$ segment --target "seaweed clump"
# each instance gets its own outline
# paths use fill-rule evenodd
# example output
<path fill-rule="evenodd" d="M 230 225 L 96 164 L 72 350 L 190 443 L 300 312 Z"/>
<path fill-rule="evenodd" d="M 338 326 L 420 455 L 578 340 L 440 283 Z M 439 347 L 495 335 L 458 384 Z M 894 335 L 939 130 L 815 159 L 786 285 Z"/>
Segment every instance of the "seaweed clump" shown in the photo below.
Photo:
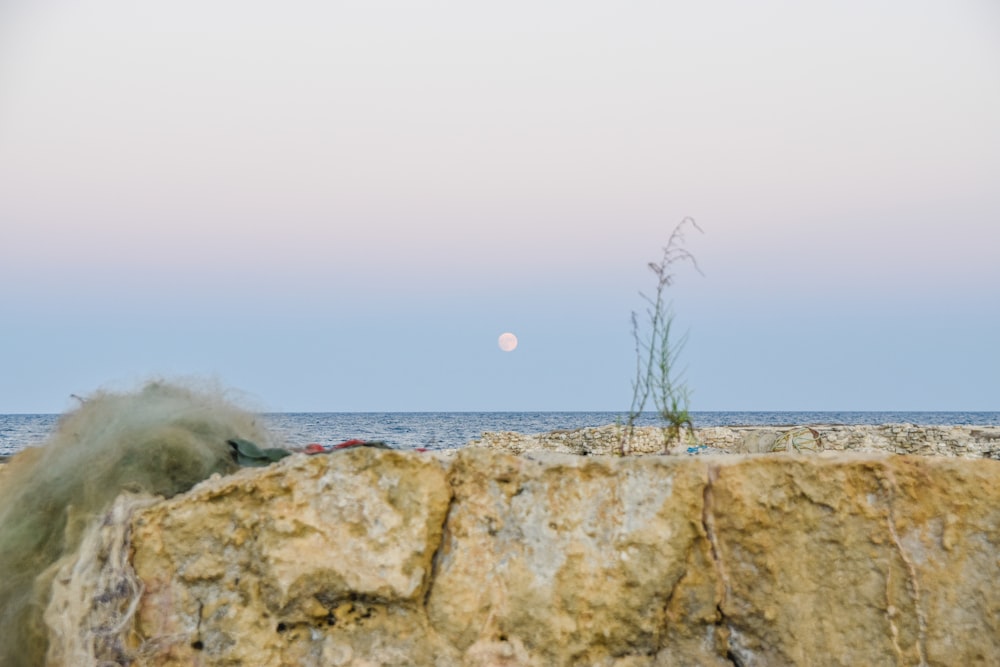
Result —
<path fill-rule="evenodd" d="M 42 616 L 51 594 L 51 584 L 59 560 L 76 552 L 87 526 L 103 515 L 122 491 L 170 497 L 182 492 L 215 473 L 233 472 L 238 466 L 228 440 L 235 438 L 261 443 L 271 440 L 254 416 L 233 405 L 219 392 L 200 391 L 173 384 L 154 382 L 131 394 L 101 392 L 85 400 L 79 408 L 63 417 L 55 433 L 40 447 L 29 448 L 14 456 L 6 467 L 0 488 L 0 665 L 7 667 L 33 667 L 44 664 L 49 635 Z"/>

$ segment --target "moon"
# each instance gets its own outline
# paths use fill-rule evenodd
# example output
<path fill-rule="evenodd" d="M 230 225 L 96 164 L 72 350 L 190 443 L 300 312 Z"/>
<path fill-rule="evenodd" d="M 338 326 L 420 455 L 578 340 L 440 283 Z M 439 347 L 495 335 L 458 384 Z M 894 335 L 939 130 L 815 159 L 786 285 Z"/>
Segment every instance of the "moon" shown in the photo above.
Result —
<path fill-rule="evenodd" d="M 513 333 L 507 332 L 500 335 L 498 339 L 498 344 L 500 349 L 505 352 L 510 352 L 517 348 L 518 342 L 517 338 Z"/>

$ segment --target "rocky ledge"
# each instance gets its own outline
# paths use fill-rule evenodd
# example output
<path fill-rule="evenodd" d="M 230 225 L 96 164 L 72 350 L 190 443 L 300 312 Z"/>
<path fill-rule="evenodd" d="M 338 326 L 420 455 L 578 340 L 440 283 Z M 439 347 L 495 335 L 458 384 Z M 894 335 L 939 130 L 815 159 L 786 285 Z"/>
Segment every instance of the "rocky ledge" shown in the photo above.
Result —
<path fill-rule="evenodd" d="M 213 478 L 166 502 L 122 495 L 104 521 L 90 530 L 77 557 L 59 563 L 46 620 L 50 627 L 50 665 L 594 665 L 628 667 L 663 665 L 996 665 L 1000 656 L 1000 461 L 828 452 L 810 455 L 583 457 L 541 451 L 520 456 L 472 446 L 453 455 L 359 449 L 315 457 L 295 455 L 269 467 Z"/>
<path fill-rule="evenodd" d="M 873 452 L 935 456 L 1000 459 L 1000 426 L 923 426 L 910 424 L 857 425 L 815 424 L 817 425 L 706 427 L 687 434 L 681 443 L 665 443 L 663 429 L 654 427 L 635 428 L 630 437 L 623 426 L 618 425 L 558 431 L 529 435 L 512 432 L 486 432 L 471 444 L 518 454 L 530 451 L 549 451 L 582 455 L 623 454 L 682 453 L 750 453 L 842 451 Z"/>

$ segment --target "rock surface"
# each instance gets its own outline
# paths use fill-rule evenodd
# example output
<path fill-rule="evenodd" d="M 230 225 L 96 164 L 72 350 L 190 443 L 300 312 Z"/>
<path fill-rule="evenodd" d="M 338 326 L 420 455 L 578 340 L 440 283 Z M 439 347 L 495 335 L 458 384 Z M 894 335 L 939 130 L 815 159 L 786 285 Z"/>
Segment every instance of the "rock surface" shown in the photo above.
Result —
<path fill-rule="evenodd" d="M 663 452 L 665 445 L 671 453 L 684 453 L 690 447 L 704 447 L 715 453 L 751 453 L 839 451 L 880 452 L 934 456 L 1000 459 L 1000 426 L 923 426 L 910 424 L 856 425 L 817 424 L 812 425 L 764 427 L 759 426 L 711 427 L 698 428 L 680 443 L 664 443 L 663 430 L 656 427 L 637 427 L 630 438 L 626 436 L 625 427 L 617 425 L 533 434 L 509 432 L 487 432 L 470 444 L 518 454 L 530 451 L 548 451 L 586 455 L 614 454 L 624 448 L 623 454 L 649 454 Z"/>
<path fill-rule="evenodd" d="M 586 457 L 542 452 L 521 456 L 471 447 L 452 456 L 361 449 L 317 457 L 294 456 L 271 467 L 209 480 L 186 494 L 126 513 L 132 549 L 129 577 L 97 576 L 79 625 L 80 636 L 117 631 L 117 642 L 81 642 L 93 655 L 60 663 L 66 641 L 53 639 L 52 664 L 220 665 L 593 665 L 624 667 L 663 665 L 1000 665 L 1000 461 L 845 453 L 811 455 Z M 69 564 L 57 582 L 71 589 L 72 573 L 106 569 L 116 560 L 98 555 L 95 562 Z M 130 601 L 120 599 L 121 582 L 133 577 L 142 583 Z M 99 622 L 106 600 L 115 599 L 115 625 Z"/>

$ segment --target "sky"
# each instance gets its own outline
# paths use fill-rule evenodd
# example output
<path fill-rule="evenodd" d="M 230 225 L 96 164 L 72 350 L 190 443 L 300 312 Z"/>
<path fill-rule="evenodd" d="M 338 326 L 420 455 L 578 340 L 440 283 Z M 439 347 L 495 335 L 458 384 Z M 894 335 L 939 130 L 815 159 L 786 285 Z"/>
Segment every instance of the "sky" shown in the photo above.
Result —
<path fill-rule="evenodd" d="M 646 264 L 658 259 L 673 227 L 688 215 L 700 224 L 684 240 L 702 272 L 681 265 L 670 293 L 677 331 L 688 336 L 680 360 L 694 410 L 1000 410 L 1000 6 L 993 0 L 743 1 L 725 0 L 524 2 L 250 1 L 139 3 L 123 0 L 9 0 L 0 7 L 0 413 L 60 412 L 74 405 L 69 395 L 132 388 L 151 378 L 208 380 L 233 388 L 257 408 L 269 411 L 415 411 L 628 410 L 635 364 L 630 318 L 656 283 Z M 518 335 L 518 349 L 503 353 L 496 338 L 507 330 Z"/>

